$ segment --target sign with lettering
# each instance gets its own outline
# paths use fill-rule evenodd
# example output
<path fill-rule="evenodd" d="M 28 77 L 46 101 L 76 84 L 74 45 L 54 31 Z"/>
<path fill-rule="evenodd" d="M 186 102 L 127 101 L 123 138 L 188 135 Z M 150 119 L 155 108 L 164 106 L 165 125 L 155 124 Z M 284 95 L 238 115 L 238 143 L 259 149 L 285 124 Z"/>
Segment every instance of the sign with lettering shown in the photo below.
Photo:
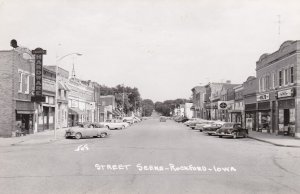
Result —
<path fill-rule="evenodd" d="M 37 48 L 34 50 L 32 50 L 32 54 L 36 55 L 35 56 L 35 94 L 32 98 L 31 100 L 35 102 L 45 102 L 45 98 L 43 95 L 43 86 L 42 82 L 43 78 L 43 55 L 46 54 L 46 50 L 44 50 L 41 48 Z"/>
<path fill-rule="evenodd" d="M 257 101 L 260 101 L 269 100 L 269 93 L 265 94 L 257 95 Z"/>
<path fill-rule="evenodd" d="M 228 105 L 226 101 L 218 101 L 218 109 L 222 109 L 223 110 L 227 109 Z"/>
<path fill-rule="evenodd" d="M 294 96 L 294 90 L 292 89 L 288 89 L 286 90 L 278 91 L 277 94 L 277 98 L 291 97 Z"/>

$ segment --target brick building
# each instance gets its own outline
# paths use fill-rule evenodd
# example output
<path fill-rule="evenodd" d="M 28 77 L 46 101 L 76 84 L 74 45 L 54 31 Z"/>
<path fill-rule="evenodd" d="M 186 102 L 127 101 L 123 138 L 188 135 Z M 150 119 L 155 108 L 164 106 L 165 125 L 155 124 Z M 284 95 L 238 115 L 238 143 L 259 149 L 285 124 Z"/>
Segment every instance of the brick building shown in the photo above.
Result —
<path fill-rule="evenodd" d="M 94 89 L 92 83 L 89 81 L 84 81 L 74 77 L 73 77 L 69 80 L 68 84 L 68 88 L 70 89 L 68 97 L 69 115 L 69 126 L 72 126 L 77 125 L 78 122 L 94 122 L 95 120 L 94 116 L 95 112 Z"/>
<path fill-rule="evenodd" d="M 204 116 L 204 101 L 205 87 L 203 86 L 197 86 L 191 89 L 192 92 L 193 104 L 194 105 L 190 108 L 193 110 L 193 117 L 196 118 L 203 118 Z"/>
<path fill-rule="evenodd" d="M 28 134 L 34 132 L 34 124 L 36 120 L 35 115 L 35 104 L 31 100 L 32 93 L 33 89 L 34 75 L 34 65 L 31 56 L 25 57 L 24 53 L 17 49 L 13 49 L 15 50 L 0 51 L 0 97 L 0 107 L 1 105 L 0 114 L 0 136 L 7 137 L 15 136 L 17 130 L 21 130 Z M 29 49 L 27 55 L 30 53 Z"/>
<path fill-rule="evenodd" d="M 256 76 L 258 80 L 257 107 L 257 130 L 259 131 L 273 133 L 284 134 L 300 136 L 300 113 L 300 41 L 285 41 L 276 52 L 269 54 L 263 54 L 256 63 Z"/>

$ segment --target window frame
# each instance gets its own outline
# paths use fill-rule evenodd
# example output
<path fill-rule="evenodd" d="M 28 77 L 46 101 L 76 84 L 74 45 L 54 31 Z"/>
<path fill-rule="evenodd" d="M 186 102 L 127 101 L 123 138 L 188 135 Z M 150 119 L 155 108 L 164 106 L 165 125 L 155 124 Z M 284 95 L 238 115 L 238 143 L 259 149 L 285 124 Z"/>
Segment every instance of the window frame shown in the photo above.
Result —
<path fill-rule="evenodd" d="M 19 86 L 18 93 L 22 93 L 22 90 L 23 86 L 22 88 L 23 83 L 22 79 L 23 81 L 23 72 L 19 70 L 18 73 L 18 78 L 19 78 L 18 82 Z"/>

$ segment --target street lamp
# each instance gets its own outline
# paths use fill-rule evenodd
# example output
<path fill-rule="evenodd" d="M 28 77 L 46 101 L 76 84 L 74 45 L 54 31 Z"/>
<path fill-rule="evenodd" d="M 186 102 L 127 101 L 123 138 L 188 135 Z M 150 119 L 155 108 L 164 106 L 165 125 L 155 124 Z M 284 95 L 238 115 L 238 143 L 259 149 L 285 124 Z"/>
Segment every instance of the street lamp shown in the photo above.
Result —
<path fill-rule="evenodd" d="M 81 53 L 70 53 L 68 54 L 67 54 L 61 57 L 56 59 L 55 70 L 56 79 L 55 80 L 55 114 L 54 131 L 54 139 L 56 139 L 56 134 L 57 136 L 56 132 L 58 117 L 58 105 L 57 101 L 58 97 L 58 68 L 59 64 L 58 62 L 67 57 L 71 55 L 83 56 L 82 55 Z"/>

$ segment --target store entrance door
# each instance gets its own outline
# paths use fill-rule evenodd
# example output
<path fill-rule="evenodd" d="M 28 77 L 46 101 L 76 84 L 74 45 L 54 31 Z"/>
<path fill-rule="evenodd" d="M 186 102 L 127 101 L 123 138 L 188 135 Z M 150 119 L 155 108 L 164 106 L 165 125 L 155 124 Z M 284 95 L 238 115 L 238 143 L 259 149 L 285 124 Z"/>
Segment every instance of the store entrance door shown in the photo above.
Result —
<path fill-rule="evenodd" d="M 284 109 L 284 126 L 287 126 L 289 124 L 290 120 L 290 110 L 288 109 Z"/>

